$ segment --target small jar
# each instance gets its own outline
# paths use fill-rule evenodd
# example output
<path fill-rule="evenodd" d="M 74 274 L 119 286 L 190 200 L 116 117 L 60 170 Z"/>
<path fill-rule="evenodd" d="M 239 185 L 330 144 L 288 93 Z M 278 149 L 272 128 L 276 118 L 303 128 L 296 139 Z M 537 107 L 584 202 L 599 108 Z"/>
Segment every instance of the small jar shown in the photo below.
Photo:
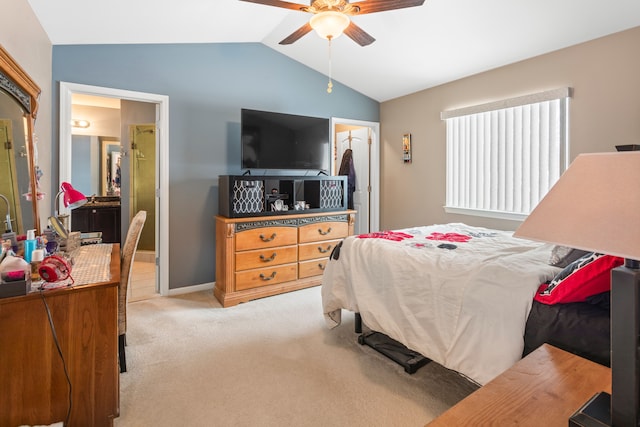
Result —
<path fill-rule="evenodd" d="M 30 265 L 31 269 L 31 278 L 32 282 L 38 281 L 42 280 L 39 273 L 39 269 L 40 265 L 44 258 L 44 249 L 34 249 L 32 253 Z"/>

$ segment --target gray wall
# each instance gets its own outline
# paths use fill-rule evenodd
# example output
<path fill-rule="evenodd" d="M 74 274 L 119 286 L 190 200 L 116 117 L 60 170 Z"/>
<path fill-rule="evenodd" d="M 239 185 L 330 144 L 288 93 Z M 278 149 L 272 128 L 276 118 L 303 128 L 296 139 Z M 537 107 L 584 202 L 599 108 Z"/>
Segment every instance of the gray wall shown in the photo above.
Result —
<path fill-rule="evenodd" d="M 170 289 L 215 281 L 215 250 L 214 217 L 218 211 L 217 175 L 240 173 L 240 108 L 248 108 L 323 117 L 335 117 L 378 122 L 379 118 L 379 103 L 336 82 L 332 94 L 326 94 L 326 77 L 258 43 L 223 44 L 53 46 L 53 134 L 58 135 L 59 82 L 63 81 L 128 90 L 168 95 L 170 108 L 169 187 L 169 233 Z M 58 140 L 52 146 L 52 164 L 57 165 Z"/>
<path fill-rule="evenodd" d="M 74 178 L 72 184 L 76 190 L 81 192 L 88 197 L 95 194 L 100 195 L 100 190 L 99 186 L 100 182 L 100 144 L 98 137 L 85 135 L 72 135 L 72 157 L 73 159 L 71 175 Z"/>

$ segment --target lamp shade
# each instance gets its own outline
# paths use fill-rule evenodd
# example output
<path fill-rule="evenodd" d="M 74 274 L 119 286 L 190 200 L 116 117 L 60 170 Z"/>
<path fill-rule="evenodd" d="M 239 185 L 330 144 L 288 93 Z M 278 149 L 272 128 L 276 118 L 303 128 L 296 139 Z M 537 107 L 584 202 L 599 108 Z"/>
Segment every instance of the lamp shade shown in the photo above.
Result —
<path fill-rule="evenodd" d="M 320 12 L 312 16 L 309 23 L 311 27 L 315 30 L 320 37 L 327 39 L 334 39 L 341 35 L 344 30 L 350 25 L 350 20 L 348 16 L 343 13 L 335 11 L 323 11 L 325 12 Z"/>
<path fill-rule="evenodd" d="M 61 185 L 61 191 L 63 194 L 63 200 L 64 206 L 72 209 L 83 205 L 87 202 L 87 198 L 79 191 L 73 188 L 71 184 L 67 182 L 63 182 Z"/>
<path fill-rule="evenodd" d="M 636 260 L 640 259 L 640 152 L 619 152 L 617 153 L 592 153 L 579 155 L 516 231 L 513 236 L 539 241 Z"/>

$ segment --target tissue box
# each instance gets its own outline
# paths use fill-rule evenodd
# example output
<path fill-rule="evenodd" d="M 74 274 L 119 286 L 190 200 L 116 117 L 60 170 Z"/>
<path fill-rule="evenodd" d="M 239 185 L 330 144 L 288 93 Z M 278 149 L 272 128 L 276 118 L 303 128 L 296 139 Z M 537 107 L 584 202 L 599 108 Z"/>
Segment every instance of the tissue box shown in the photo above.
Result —
<path fill-rule="evenodd" d="M 4 282 L 0 283 L 0 298 L 12 297 L 17 296 L 25 295 L 30 292 L 31 288 L 31 282 L 30 278 L 25 280 L 16 281 L 10 282 Z"/>

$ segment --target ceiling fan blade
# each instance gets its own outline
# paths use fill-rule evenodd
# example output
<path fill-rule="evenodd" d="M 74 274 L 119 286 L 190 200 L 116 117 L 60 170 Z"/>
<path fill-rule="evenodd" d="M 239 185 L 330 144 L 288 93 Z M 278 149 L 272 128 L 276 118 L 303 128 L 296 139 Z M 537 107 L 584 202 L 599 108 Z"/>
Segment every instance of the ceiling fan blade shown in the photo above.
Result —
<path fill-rule="evenodd" d="M 283 8 L 300 11 L 303 11 L 310 6 L 301 4 L 293 3 L 277 0 L 239 0 L 242 1 L 265 5 L 278 7 Z"/>
<path fill-rule="evenodd" d="M 312 26 L 308 23 L 306 23 L 290 35 L 281 41 L 280 40 L 279 44 L 284 45 L 292 44 L 293 43 L 308 33 L 312 31 Z"/>
<path fill-rule="evenodd" d="M 358 15 L 378 12 L 398 9 L 419 6 L 423 5 L 424 0 L 369 0 L 367 1 L 360 1 L 356 3 L 350 3 L 354 6 L 358 6 L 359 10 Z"/>
<path fill-rule="evenodd" d="M 351 22 L 349 26 L 344 30 L 344 34 L 353 40 L 361 46 L 366 46 L 374 42 L 376 38 L 374 38 L 353 22 Z"/>

